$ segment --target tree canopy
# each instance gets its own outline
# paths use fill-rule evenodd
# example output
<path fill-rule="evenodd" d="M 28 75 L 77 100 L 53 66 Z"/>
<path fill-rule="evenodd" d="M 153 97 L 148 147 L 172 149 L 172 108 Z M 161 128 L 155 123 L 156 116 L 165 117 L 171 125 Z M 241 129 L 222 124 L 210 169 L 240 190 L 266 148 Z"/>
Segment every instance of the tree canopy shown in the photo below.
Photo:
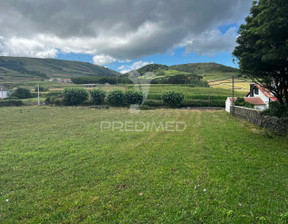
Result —
<path fill-rule="evenodd" d="M 271 91 L 278 99 L 281 104 L 288 103 L 288 0 L 260 0 L 257 2 L 255 1 L 250 11 L 250 15 L 245 19 L 246 23 L 241 25 L 237 42 L 238 46 L 235 47 L 233 54 L 238 60 L 241 73 L 246 75 L 252 79 L 255 82 L 262 85 Z"/>

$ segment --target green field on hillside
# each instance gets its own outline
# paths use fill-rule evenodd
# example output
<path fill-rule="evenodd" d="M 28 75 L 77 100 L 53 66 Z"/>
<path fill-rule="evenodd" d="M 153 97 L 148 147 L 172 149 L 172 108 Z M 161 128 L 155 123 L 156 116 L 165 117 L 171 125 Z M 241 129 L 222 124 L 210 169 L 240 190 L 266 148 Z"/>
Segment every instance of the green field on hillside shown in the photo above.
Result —
<path fill-rule="evenodd" d="M 0 56 L 0 82 L 25 82 L 33 80 L 39 81 L 48 79 L 52 77 L 65 78 L 77 77 L 82 76 L 110 76 L 121 75 L 118 72 L 99 66 L 89 63 L 82 62 L 78 61 L 74 61 L 53 59 L 26 58 L 24 57 L 6 57 Z"/>
<path fill-rule="evenodd" d="M 233 117 L 223 111 L 162 110 L 142 111 L 138 114 L 131 113 L 126 109 L 99 110 L 77 107 L 13 107 L 0 109 L 0 223 L 157 223 L 288 223 L 288 138 L 278 136 Z M 100 122 L 142 122 L 146 124 L 153 122 L 185 122 L 188 128 L 183 132 L 178 132 L 163 130 L 125 131 L 106 129 L 101 132 Z"/>

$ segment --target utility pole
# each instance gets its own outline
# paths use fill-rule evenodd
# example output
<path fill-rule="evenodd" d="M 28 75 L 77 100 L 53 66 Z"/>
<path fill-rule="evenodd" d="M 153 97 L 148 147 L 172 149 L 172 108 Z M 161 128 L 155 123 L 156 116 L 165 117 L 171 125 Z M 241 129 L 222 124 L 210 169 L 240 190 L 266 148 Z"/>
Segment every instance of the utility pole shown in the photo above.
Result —
<path fill-rule="evenodd" d="M 234 91 L 234 76 L 232 76 L 232 114 L 234 114 L 234 94 L 235 96 Z"/>
<path fill-rule="evenodd" d="M 38 107 L 40 104 L 40 96 L 39 91 L 40 87 L 38 82 Z"/>

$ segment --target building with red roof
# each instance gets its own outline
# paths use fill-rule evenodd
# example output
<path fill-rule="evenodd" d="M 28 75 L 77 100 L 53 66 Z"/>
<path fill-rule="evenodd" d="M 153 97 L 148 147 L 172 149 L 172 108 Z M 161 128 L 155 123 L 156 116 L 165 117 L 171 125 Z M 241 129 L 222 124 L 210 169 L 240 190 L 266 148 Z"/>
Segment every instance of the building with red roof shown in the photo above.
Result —
<path fill-rule="evenodd" d="M 250 87 L 250 91 L 244 99 L 247 102 L 253 104 L 255 109 L 264 110 L 269 108 L 269 103 L 277 101 L 277 98 L 267 89 L 262 86 L 255 84 L 251 84 Z M 233 99 L 232 97 L 228 97 L 226 100 L 225 106 L 225 110 L 230 113 L 230 108 L 233 103 Z M 237 99 L 235 96 L 234 101 L 234 103 Z"/>

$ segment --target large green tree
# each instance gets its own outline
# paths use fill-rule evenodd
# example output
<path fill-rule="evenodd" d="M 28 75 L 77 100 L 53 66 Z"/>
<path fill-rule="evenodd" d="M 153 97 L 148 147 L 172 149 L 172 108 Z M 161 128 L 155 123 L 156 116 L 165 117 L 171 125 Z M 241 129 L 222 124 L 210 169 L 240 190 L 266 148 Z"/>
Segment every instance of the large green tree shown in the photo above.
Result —
<path fill-rule="evenodd" d="M 282 104 L 288 103 L 288 0 L 260 0 L 254 2 L 250 11 L 250 15 L 245 19 L 246 23 L 240 26 L 239 35 L 237 39 L 238 46 L 234 50 L 233 54 L 237 59 L 241 73 L 246 75 L 252 79 L 256 83 L 261 84 L 272 92 L 277 97 L 279 102 Z"/>

